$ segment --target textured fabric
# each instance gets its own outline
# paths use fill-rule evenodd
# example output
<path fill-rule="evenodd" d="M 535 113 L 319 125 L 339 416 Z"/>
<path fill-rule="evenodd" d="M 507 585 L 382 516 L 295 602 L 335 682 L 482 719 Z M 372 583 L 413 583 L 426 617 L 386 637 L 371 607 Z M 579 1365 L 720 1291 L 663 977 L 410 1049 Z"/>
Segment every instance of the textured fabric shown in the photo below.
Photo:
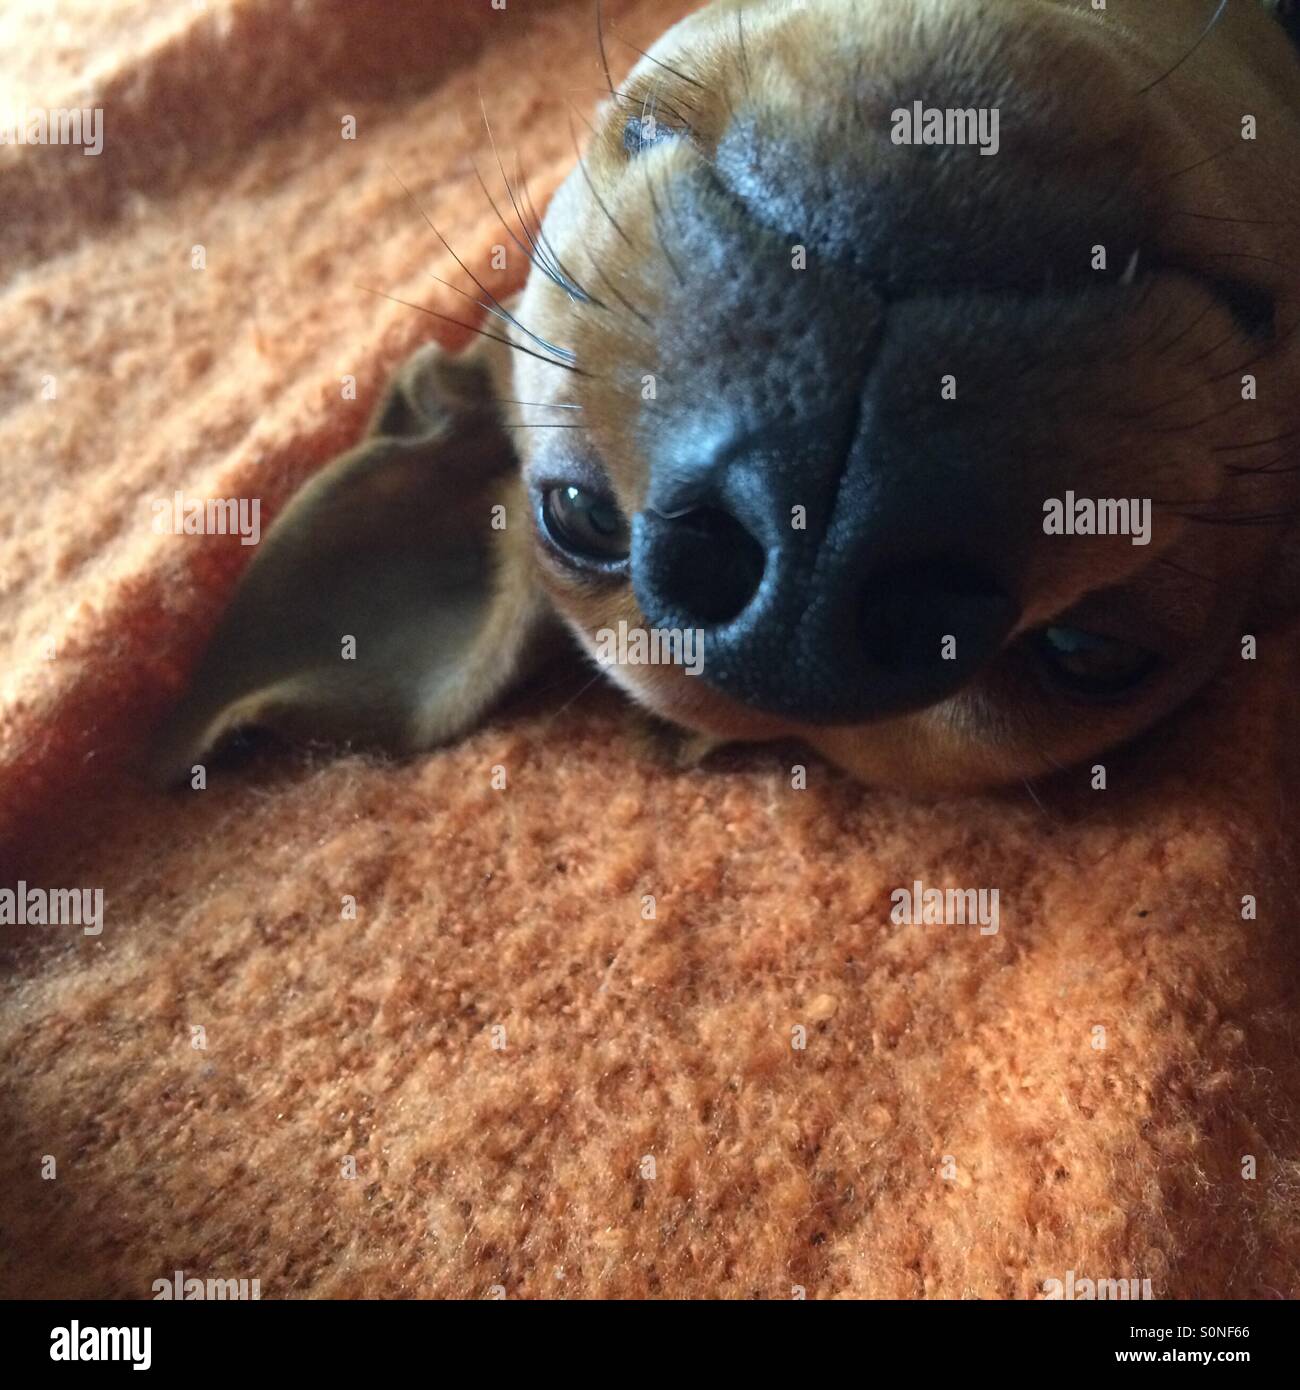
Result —
<path fill-rule="evenodd" d="M 0 1293 L 142 1297 L 171 1274 L 260 1280 L 262 1296 L 757 1297 L 1039 1297 L 1047 1280 L 1148 1278 L 1156 1296 L 1299 1294 L 1295 925 L 1295 635 L 1262 634 L 1260 651 L 1138 748 L 1107 758 L 1108 791 L 1080 770 L 1041 788 L 932 803 L 857 787 L 812 761 L 799 791 L 792 748 L 728 752 L 689 772 L 674 766 L 642 718 L 568 657 L 461 745 L 401 764 L 320 753 L 271 756 L 214 775 L 207 790 L 158 794 L 134 770 L 251 552 L 233 537 L 155 536 L 150 502 L 173 495 L 261 498 L 264 525 L 298 484 L 360 433 L 386 372 L 420 341 L 456 330 L 356 288 L 363 285 L 467 319 L 473 308 L 425 274 L 466 283 L 393 174 L 495 291 L 517 286 L 526 267 L 479 189 L 471 156 L 503 196 L 478 109 L 481 92 L 510 173 L 517 145 L 538 204 L 573 159 L 568 100 L 588 111 L 603 87 L 590 4 L 209 3 L 206 8 L 120 0 L 72 6 L 53 36 L 35 4 L 11 4 L 0 23 L 13 103 L 105 108 L 104 154 L 41 145 L 0 149 L 0 681 L 0 886 L 102 887 L 104 928 L 7 926 L 0 1048 Z M 914 883 L 999 889 L 1000 929 L 890 923 L 891 893 Z M 611 26 L 644 47 L 683 6 L 607 3 Z M 632 51 L 610 39 L 616 74 Z"/>

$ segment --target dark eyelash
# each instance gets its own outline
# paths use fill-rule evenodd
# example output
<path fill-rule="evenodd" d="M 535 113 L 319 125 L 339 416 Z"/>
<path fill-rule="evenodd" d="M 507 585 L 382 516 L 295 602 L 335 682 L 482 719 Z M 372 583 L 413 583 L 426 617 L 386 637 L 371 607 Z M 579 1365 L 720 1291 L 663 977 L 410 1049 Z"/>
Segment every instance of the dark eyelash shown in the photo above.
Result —
<path fill-rule="evenodd" d="M 1267 291 L 1240 281 L 1216 278 L 1213 283 L 1214 288 L 1244 332 L 1250 337 L 1270 339 L 1276 336 L 1276 304 L 1272 295 Z"/>
<path fill-rule="evenodd" d="M 1250 337 L 1268 341 L 1276 336 L 1276 299 L 1270 291 L 1228 274 L 1212 273 L 1184 264 L 1178 259 L 1152 254 L 1145 268 L 1175 270 L 1192 276 L 1209 288 L 1232 315 L 1239 328 Z"/>

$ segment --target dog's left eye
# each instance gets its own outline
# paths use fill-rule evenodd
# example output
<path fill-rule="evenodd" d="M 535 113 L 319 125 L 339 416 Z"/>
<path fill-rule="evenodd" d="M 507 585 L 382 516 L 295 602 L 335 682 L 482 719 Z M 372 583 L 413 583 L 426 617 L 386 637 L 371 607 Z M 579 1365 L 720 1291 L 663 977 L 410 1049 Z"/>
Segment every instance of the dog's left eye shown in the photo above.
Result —
<path fill-rule="evenodd" d="M 635 116 L 628 118 L 623 129 L 623 146 L 628 155 L 635 155 L 647 148 L 679 136 L 681 132 L 650 115 L 642 117 Z"/>
<path fill-rule="evenodd" d="M 626 560 L 630 550 L 630 530 L 626 517 L 614 502 L 574 485 L 550 488 L 542 498 L 541 515 L 546 534 L 555 546 L 571 559 L 608 565 Z"/>
<path fill-rule="evenodd" d="M 1035 637 L 1034 644 L 1041 662 L 1054 682 L 1069 693 L 1091 699 L 1113 699 L 1131 693 L 1155 668 L 1159 660 L 1148 650 L 1120 640 L 1070 627 L 1056 626 L 1045 629 Z"/>

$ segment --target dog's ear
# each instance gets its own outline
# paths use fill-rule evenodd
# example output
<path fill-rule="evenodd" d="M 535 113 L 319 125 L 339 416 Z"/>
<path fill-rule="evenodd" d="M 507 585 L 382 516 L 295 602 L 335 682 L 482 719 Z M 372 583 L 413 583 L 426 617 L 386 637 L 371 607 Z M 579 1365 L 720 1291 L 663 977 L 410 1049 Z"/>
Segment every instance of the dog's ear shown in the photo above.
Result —
<path fill-rule="evenodd" d="M 311 479 L 277 518 L 237 591 L 193 680 L 192 690 L 165 730 L 154 764 L 160 779 L 175 782 L 236 731 L 259 729 L 293 738 L 375 745 L 400 754 L 425 749 L 468 730 L 529 660 L 548 611 L 533 576 L 526 498 L 511 437 L 500 421 L 489 342 L 486 350 L 453 357 L 434 346 L 422 348 L 394 376 L 363 441 Z"/>

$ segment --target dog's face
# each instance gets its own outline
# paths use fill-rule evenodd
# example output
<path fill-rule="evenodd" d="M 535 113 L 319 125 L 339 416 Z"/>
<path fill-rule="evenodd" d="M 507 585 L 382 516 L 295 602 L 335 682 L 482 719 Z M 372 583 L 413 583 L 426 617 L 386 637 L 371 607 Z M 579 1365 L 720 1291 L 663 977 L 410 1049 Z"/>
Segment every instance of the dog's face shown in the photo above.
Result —
<path fill-rule="evenodd" d="M 603 628 L 703 629 L 703 667 L 622 664 L 615 675 L 667 719 L 725 737 L 798 736 L 867 779 L 962 785 L 1040 772 L 1112 745 L 1167 712 L 1240 643 L 1251 597 L 1270 582 L 1300 446 L 1300 282 L 1295 257 L 1300 201 L 1300 72 L 1275 17 L 1231 3 L 1206 35 L 1215 7 L 1196 0 L 1115 0 L 1104 13 L 1068 0 L 772 0 L 772 4 L 715 5 L 677 27 L 633 70 L 543 224 L 553 277 L 535 270 L 517 315 L 527 330 L 571 353 L 576 372 L 520 355 L 514 382 L 525 424 L 580 419 L 579 429 L 520 429 L 541 582 L 564 617 L 592 646 Z M 901 143 L 916 104 L 986 113 L 984 146 Z M 1128 534 L 1060 534 L 1053 522 L 1085 500 L 1129 499 Z"/>
<path fill-rule="evenodd" d="M 670 31 L 605 105 L 585 156 L 552 202 L 509 334 L 518 350 L 484 370 L 490 396 L 516 402 L 482 487 L 531 521 L 470 543 L 464 518 L 424 542 L 451 550 L 457 618 L 431 673 L 372 670 L 387 742 L 412 748 L 465 727 L 513 674 L 542 595 L 593 650 L 608 630 L 702 632 L 702 664 L 614 664 L 613 676 L 667 720 L 725 739 L 800 738 L 863 779 L 915 786 L 973 786 L 1068 766 L 1147 727 L 1203 681 L 1290 585 L 1300 434 L 1300 70 L 1282 18 L 1265 4 L 1193 0 L 987 0 L 720 0 Z M 329 674 L 306 728 L 360 733 L 359 704 Z M 446 406 L 411 389 L 424 447 L 446 445 Z M 284 680 L 241 714 L 262 721 L 286 704 Z M 295 538 L 312 529 L 298 503 L 281 529 Z M 200 744 L 237 721 L 209 715 Z"/>

